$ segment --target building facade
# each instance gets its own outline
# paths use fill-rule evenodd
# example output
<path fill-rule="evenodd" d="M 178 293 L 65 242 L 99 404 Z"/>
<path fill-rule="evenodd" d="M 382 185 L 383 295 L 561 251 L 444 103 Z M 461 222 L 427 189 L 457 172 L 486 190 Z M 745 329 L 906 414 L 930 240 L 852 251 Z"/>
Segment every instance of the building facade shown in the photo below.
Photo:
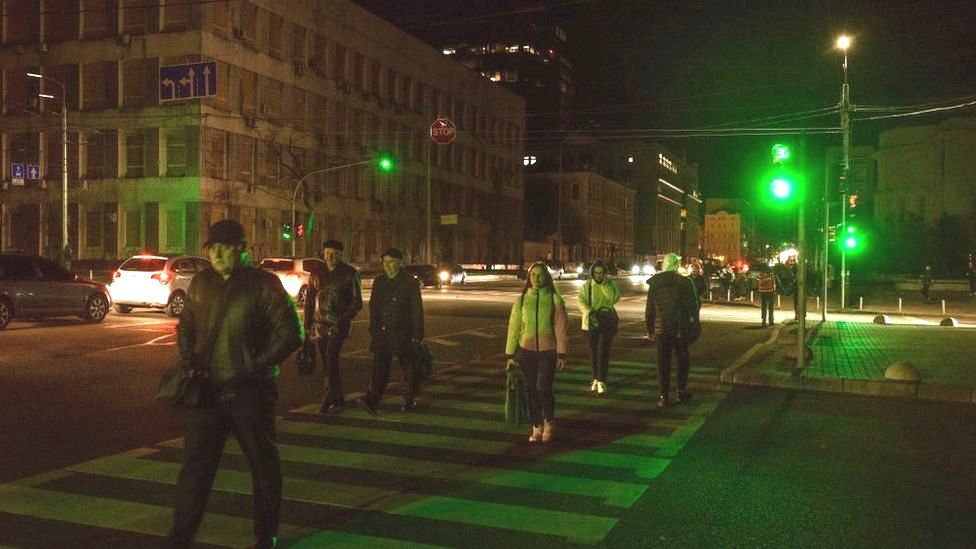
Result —
<path fill-rule="evenodd" d="M 950 118 L 937 124 L 899 128 L 882 132 L 879 137 L 879 146 L 876 154 L 878 179 L 874 202 L 874 214 L 877 219 L 896 221 L 916 217 L 927 224 L 934 224 L 944 216 L 958 217 L 968 224 L 972 235 L 976 236 L 976 116 Z"/>
<path fill-rule="evenodd" d="M 709 213 L 704 216 L 704 220 L 702 240 L 703 259 L 712 259 L 723 265 L 727 265 L 735 262 L 740 259 L 744 259 L 746 247 L 744 245 L 746 238 L 742 223 L 743 217 L 741 213 L 732 213 L 722 210 L 713 213 Z"/>
<path fill-rule="evenodd" d="M 634 256 L 634 207 L 635 189 L 591 171 L 532 173 L 526 174 L 526 225 L 534 240 L 560 234 L 566 250 L 550 249 L 551 257 L 575 263 L 598 259 L 617 261 L 631 260 Z M 559 246 L 559 240 L 553 237 L 552 246 Z"/>
<path fill-rule="evenodd" d="M 521 255 L 524 99 L 451 61 L 440 53 L 347 0 L 244 0 L 229 2 L 145 0 L 3 0 L 0 64 L 2 69 L 2 145 L 3 189 L 0 193 L 0 246 L 55 256 L 60 246 L 60 84 L 68 107 L 69 240 L 75 259 L 119 259 L 143 250 L 161 253 L 199 253 L 208 224 L 226 217 L 244 223 L 254 257 L 290 254 L 291 243 L 282 236 L 295 201 L 299 223 L 308 229 L 298 241 L 298 255 L 314 251 L 325 238 L 343 239 L 351 262 L 375 264 L 384 248 L 399 245 L 413 261 L 426 256 L 427 177 L 430 173 L 434 259 L 455 262 L 513 261 Z M 203 99 L 160 101 L 170 85 L 160 77 L 160 67 L 216 61 L 216 91 Z M 444 146 L 431 144 L 427 129 L 437 115 L 449 116 L 459 128 L 455 142 Z M 11 178 L 11 164 L 40 165 L 40 180 L 20 182 Z M 367 160 L 386 150 L 398 159 L 398 170 L 380 174 Z M 457 224 L 437 224 L 444 214 L 457 214 Z M 25 76 L 28 71 L 45 76 L 41 81 Z M 56 96 L 37 101 L 38 92 Z"/>

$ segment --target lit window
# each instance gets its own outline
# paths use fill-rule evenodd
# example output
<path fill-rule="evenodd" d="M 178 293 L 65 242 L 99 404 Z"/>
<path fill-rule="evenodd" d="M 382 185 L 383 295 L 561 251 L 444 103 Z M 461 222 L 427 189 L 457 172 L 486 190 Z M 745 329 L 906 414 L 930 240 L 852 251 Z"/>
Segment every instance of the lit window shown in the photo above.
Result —
<path fill-rule="evenodd" d="M 536 50 L 530 45 L 525 45 L 523 46 L 522 47 L 522 51 L 532 54 L 536 54 Z"/>
<path fill-rule="evenodd" d="M 490 73 L 489 72 L 488 77 L 492 82 L 497 82 L 501 81 L 501 73 L 496 71 L 497 72 Z"/>
<path fill-rule="evenodd" d="M 457 51 L 453 48 L 446 48 L 442 50 L 442 51 L 444 55 L 454 55 Z"/>
<path fill-rule="evenodd" d="M 535 165 L 537 162 L 537 157 L 533 155 L 528 155 L 523 157 L 523 164 L 524 166 L 528 166 Z"/>
<path fill-rule="evenodd" d="M 518 53 L 520 49 L 520 45 L 510 45 L 505 47 L 505 51 L 508 53 Z"/>
<path fill-rule="evenodd" d="M 634 163 L 635 159 L 634 160 L 634 156 L 630 155 L 632 156 L 628 156 L 627 162 L 630 163 Z"/>

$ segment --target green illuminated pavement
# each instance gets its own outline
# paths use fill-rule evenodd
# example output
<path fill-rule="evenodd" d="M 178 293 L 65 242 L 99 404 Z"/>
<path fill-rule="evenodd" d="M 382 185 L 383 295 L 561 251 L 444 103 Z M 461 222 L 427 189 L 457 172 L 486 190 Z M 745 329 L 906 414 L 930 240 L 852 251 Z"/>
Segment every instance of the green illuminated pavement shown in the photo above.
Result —
<path fill-rule="evenodd" d="M 514 430 L 502 422 L 503 377 L 498 360 L 470 363 L 440 371 L 423 389 L 420 408 L 412 413 L 399 412 L 393 396 L 376 418 L 353 407 L 340 414 L 322 416 L 313 405 L 286 412 L 277 425 L 285 479 L 281 534 L 285 545 L 300 547 L 562 546 L 566 544 L 599 544 L 619 525 L 622 514 L 634 506 L 724 399 L 727 389 L 716 383 L 716 373 L 693 374 L 694 401 L 663 412 L 657 410 L 653 364 L 622 360 L 611 365 L 611 391 L 602 398 L 589 394 L 589 366 L 577 363 L 556 377 L 558 440 L 548 445 L 528 445 L 524 426 Z M 158 545 L 170 525 L 173 492 L 182 454 L 182 438 L 74 465 L 0 487 L 0 545 L 57 545 L 71 539 L 106 539 L 113 546 Z M 237 548 L 250 542 L 250 476 L 240 448 L 232 439 L 227 445 L 198 543 Z M 635 342 L 622 358 L 636 358 L 648 350 Z"/>

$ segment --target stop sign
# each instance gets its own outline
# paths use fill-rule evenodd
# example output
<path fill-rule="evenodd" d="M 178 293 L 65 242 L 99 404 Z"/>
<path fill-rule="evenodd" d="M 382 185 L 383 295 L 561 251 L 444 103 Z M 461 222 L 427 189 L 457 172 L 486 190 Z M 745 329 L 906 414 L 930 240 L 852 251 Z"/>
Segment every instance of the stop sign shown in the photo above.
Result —
<path fill-rule="evenodd" d="M 445 117 L 442 117 L 435 120 L 430 127 L 430 135 L 433 141 L 440 145 L 446 145 L 451 143 L 455 140 L 456 134 L 456 126 L 451 120 Z"/>

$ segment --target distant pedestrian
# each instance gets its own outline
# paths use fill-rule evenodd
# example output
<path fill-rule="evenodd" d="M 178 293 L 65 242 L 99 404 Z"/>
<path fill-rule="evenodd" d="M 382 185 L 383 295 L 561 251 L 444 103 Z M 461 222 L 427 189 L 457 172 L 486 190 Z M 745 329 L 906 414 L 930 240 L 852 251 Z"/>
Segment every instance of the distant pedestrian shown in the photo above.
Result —
<path fill-rule="evenodd" d="M 236 221 L 224 220 L 211 225 L 207 242 L 212 266 L 196 275 L 190 285 L 184 310 L 177 328 L 180 356 L 186 368 L 210 369 L 215 392 L 209 405 L 188 411 L 182 468 L 177 483 L 174 520 L 167 543 L 174 548 L 188 548 L 200 524 L 228 434 L 233 433 L 249 464 L 252 479 L 255 547 L 270 548 L 276 545 L 282 494 L 282 480 L 279 457 L 275 442 L 275 413 L 279 364 L 302 345 L 302 325 L 294 304 L 274 274 L 247 265 L 244 228 Z"/>
<path fill-rule="evenodd" d="M 692 281 L 678 273 L 680 261 L 678 256 L 672 253 L 664 257 L 661 272 L 652 277 L 648 282 L 649 287 L 645 312 L 645 321 L 649 340 L 656 343 L 657 351 L 657 371 L 659 390 L 658 407 L 664 409 L 670 405 L 669 393 L 672 352 L 676 355 L 678 364 L 677 373 L 678 381 L 677 402 L 686 402 L 691 399 L 691 395 L 687 390 L 690 362 L 687 339 L 681 337 L 681 324 L 685 319 L 682 315 L 697 314 L 699 306 L 696 290 Z"/>
<path fill-rule="evenodd" d="M 506 369 L 520 368 L 526 382 L 532 431 L 528 442 L 549 442 L 554 436 L 555 399 L 553 388 L 555 371 L 564 369 L 567 346 L 568 320 L 565 301 L 555 287 L 548 269 L 544 263 L 538 262 L 529 267 L 526 283 L 521 294 L 514 303 L 510 314 L 506 347 Z"/>
<path fill-rule="evenodd" d="M 976 262 L 972 256 L 970 256 L 967 272 L 968 283 L 969 283 L 970 296 L 976 296 Z"/>
<path fill-rule="evenodd" d="M 339 362 L 342 345 L 351 333 L 352 320 L 362 308 L 362 288 L 359 272 L 353 267 L 342 261 L 343 244 L 336 240 L 327 240 L 322 247 L 322 256 L 326 267 L 311 274 L 305 313 L 305 326 L 308 337 L 316 342 L 325 373 L 325 390 L 319 411 L 324 413 L 338 411 L 345 405 Z"/>
<path fill-rule="evenodd" d="M 761 323 L 762 327 L 767 327 L 767 317 L 769 326 L 775 324 L 774 317 L 775 299 L 778 286 L 774 273 L 770 271 L 762 271 L 756 279 L 756 285 L 761 301 Z"/>
<path fill-rule="evenodd" d="M 933 274 L 931 265 L 926 265 L 921 276 L 921 293 L 926 303 L 931 302 L 930 293 L 930 289 L 933 283 Z"/>
<path fill-rule="evenodd" d="M 416 397 L 419 391 L 420 375 L 416 367 L 415 355 L 424 337 L 424 314 L 420 286 L 412 275 L 402 270 L 404 254 L 399 249 L 391 248 L 382 254 L 383 273 L 374 280 L 370 302 L 370 327 L 371 341 L 370 348 L 374 356 L 367 394 L 358 401 L 360 407 L 372 415 L 376 414 L 388 382 L 393 358 L 397 357 L 404 383 L 408 386 L 403 396 L 402 411 L 409 412 L 416 408 Z"/>
<path fill-rule="evenodd" d="M 589 278 L 580 289 L 578 296 L 578 304 L 582 317 L 582 328 L 587 338 L 590 352 L 593 377 L 590 386 L 590 391 L 602 396 L 607 390 L 606 384 L 608 372 L 610 350 L 613 339 L 618 330 L 619 318 L 614 306 L 621 297 L 619 289 L 614 281 L 609 278 L 607 264 L 599 259 L 590 266 Z"/>

